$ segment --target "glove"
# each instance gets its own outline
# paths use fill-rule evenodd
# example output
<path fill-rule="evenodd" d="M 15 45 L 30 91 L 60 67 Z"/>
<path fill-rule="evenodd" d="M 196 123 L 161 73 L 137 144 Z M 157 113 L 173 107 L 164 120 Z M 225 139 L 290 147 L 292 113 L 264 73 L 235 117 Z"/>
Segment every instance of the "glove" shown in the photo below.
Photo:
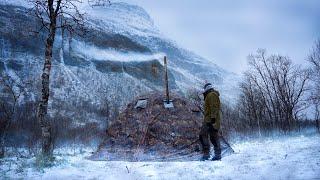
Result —
<path fill-rule="evenodd" d="M 215 122 L 215 118 L 212 118 L 210 123 L 206 123 L 206 124 L 210 131 L 218 131 L 218 130 L 214 128 Z"/>
<path fill-rule="evenodd" d="M 215 118 L 211 118 L 211 123 L 214 124 L 216 120 Z"/>

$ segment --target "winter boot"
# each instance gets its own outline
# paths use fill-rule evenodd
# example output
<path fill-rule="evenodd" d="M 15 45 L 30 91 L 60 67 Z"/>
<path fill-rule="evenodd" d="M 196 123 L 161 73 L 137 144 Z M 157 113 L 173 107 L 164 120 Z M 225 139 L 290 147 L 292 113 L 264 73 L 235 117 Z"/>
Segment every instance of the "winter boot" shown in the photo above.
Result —
<path fill-rule="evenodd" d="M 221 156 L 213 156 L 215 157 L 211 158 L 211 161 L 220 161 L 221 160 Z"/>
<path fill-rule="evenodd" d="M 204 161 L 209 160 L 210 156 L 208 155 L 203 155 L 201 159 L 200 160 L 200 161 Z"/>
<path fill-rule="evenodd" d="M 201 161 L 209 160 L 210 158 L 210 151 L 208 147 L 204 146 L 203 151 L 203 155 L 201 159 Z"/>

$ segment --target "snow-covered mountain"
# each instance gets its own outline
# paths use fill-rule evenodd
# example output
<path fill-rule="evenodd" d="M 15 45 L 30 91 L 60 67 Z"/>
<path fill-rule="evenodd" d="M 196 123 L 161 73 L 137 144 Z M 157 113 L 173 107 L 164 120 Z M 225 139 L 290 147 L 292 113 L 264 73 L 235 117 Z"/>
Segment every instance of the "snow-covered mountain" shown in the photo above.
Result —
<path fill-rule="evenodd" d="M 237 95 L 238 76 L 219 67 L 211 61 L 180 47 L 173 41 L 161 34 L 154 24 L 153 20 L 144 9 L 138 6 L 119 2 L 103 7 L 92 7 L 85 5 L 80 5 L 80 10 L 86 13 L 88 33 L 82 38 L 58 31 L 53 54 L 54 58 L 51 81 L 52 90 L 49 110 L 50 114 L 63 113 L 73 118 L 86 121 L 88 116 L 94 121 L 105 118 L 96 114 L 92 109 L 98 109 L 102 106 L 106 106 L 106 102 L 117 110 L 138 95 L 154 90 L 163 90 L 163 69 L 162 60 L 165 54 L 169 59 L 169 85 L 172 90 L 184 93 L 191 88 L 199 88 L 206 80 L 215 84 L 225 100 L 232 101 Z M 41 25 L 28 11 L 26 7 L 1 3 L 0 8 L 0 71 L 5 71 L 21 81 L 33 80 L 35 90 L 30 89 L 28 99 L 36 100 L 37 95 L 33 92 L 39 92 L 40 76 L 43 62 L 45 31 L 35 34 L 31 32 Z M 76 113 L 80 106 L 85 110 L 80 113 Z"/>

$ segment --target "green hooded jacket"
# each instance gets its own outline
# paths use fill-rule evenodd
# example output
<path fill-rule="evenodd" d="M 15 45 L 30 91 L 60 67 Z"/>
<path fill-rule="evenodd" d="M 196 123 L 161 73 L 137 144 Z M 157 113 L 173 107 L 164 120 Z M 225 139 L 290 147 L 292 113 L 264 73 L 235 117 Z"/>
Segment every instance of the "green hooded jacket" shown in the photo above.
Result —
<path fill-rule="evenodd" d="M 204 122 L 207 123 L 212 123 L 214 128 L 217 130 L 221 129 L 220 128 L 220 105 L 219 92 L 214 90 L 211 90 L 205 94 L 204 115 Z M 212 122 L 213 119 L 215 119 L 215 122 Z"/>

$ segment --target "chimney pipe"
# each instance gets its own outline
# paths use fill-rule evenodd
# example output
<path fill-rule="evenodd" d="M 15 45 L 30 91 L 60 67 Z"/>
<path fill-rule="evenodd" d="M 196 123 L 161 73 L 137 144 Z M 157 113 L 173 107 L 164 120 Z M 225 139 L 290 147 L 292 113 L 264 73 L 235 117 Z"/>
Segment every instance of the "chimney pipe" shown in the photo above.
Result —
<path fill-rule="evenodd" d="M 165 83 L 166 97 L 166 103 L 169 104 L 170 102 L 169 93 L 168 78 L 167 62 L 167 59 L 165 55 L 164 57 L 164 61 L 165 75 Z"/>

